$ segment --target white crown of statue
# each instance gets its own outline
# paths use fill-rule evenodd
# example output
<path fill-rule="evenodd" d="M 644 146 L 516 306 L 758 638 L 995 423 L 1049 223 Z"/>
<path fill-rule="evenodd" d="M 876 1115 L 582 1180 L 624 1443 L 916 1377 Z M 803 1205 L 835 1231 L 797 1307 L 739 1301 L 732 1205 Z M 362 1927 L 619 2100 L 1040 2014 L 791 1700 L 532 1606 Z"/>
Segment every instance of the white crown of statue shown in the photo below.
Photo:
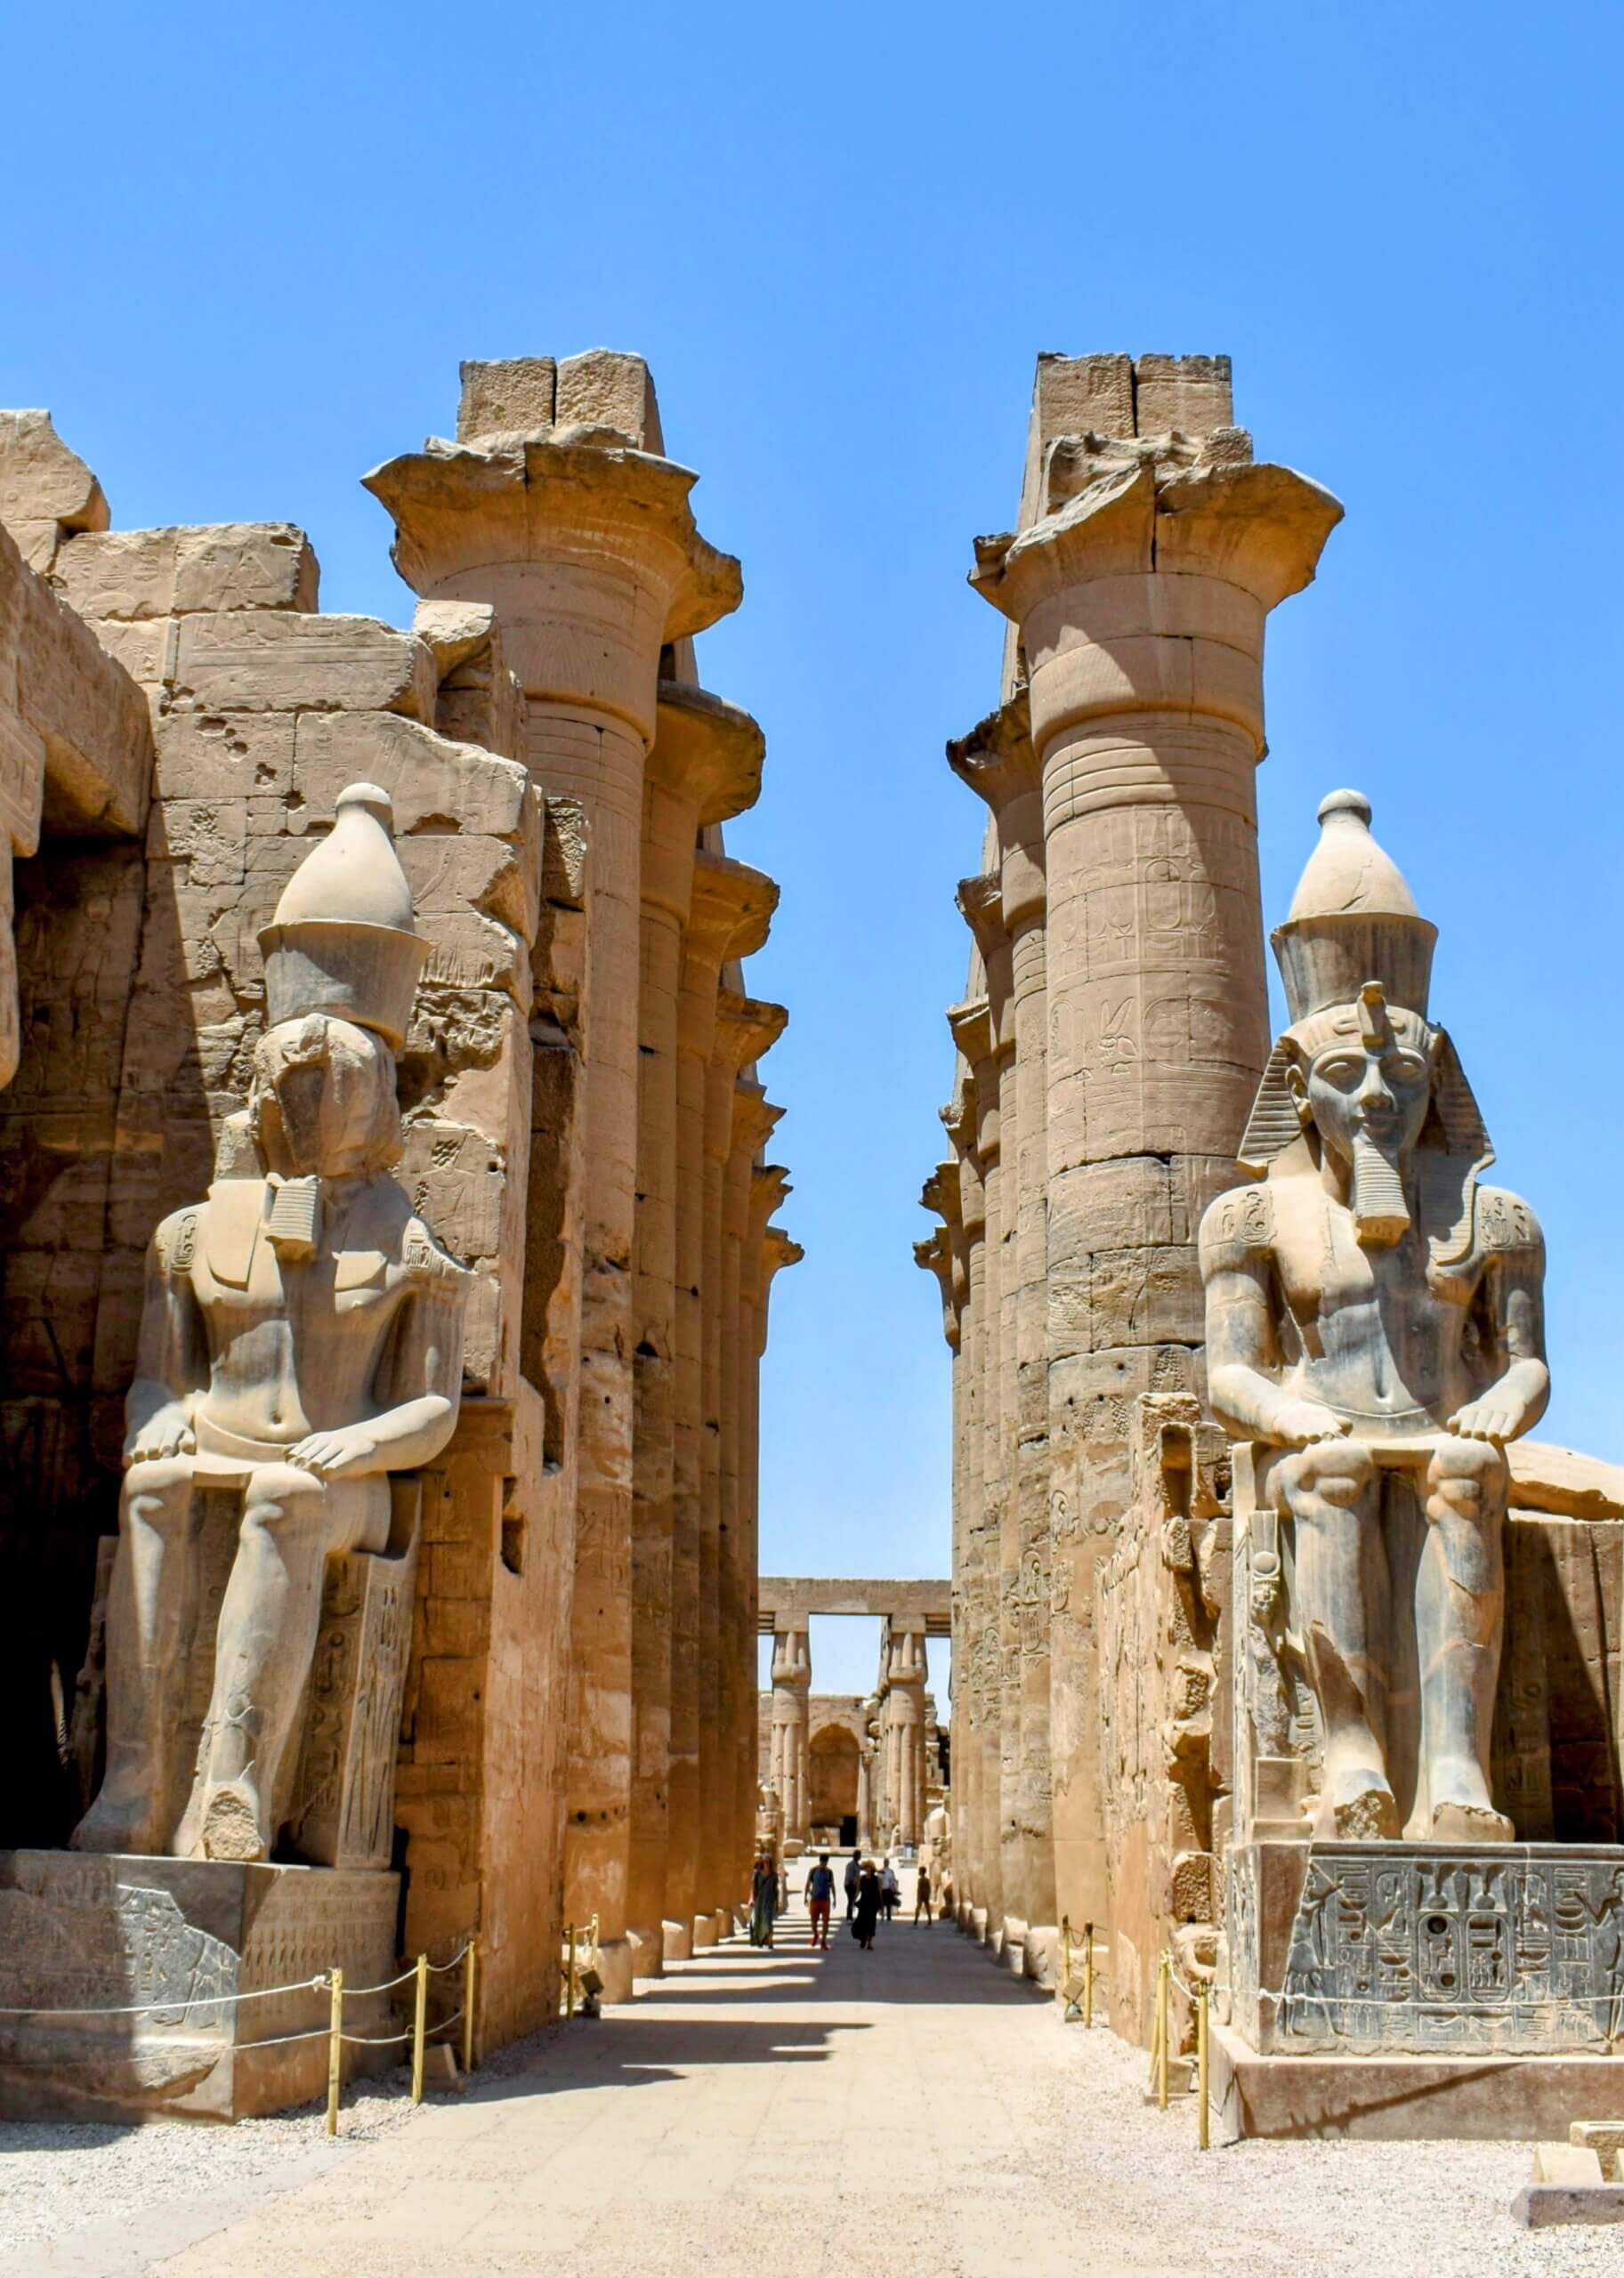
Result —
<path fill-rule="evenodd" d="M 1403 875 L 1370 834 L 1371 803 L 1359 791 L 1344 789 L 1329 793 L 1317 810 L 1322 835 L 1300 878 L 1286 921 L 1271 934 L 1294 1026 L 1329 1007 L 1357 1002 L 1368 983 L 1378 983 L 1387 1002 L 1426 1018 L 1437 928 L 1420 916 Z"/>
<path fill-rule="evenodd" d="M 1432 961 L 1438 929 L 1420 915 L 1400 869 L 1369 834 L 1370 802 L 1359 791 L 1342 789 L 1328 795 L 1317 810 L 1322 835 L 1299 880 L 1286 921 L 1270 936 L 1284 981 L 1291 1025 L 1271 1052 L 1237 1156 L 1242 1167 L 1258 1175 L 1303 1136 L 1303 1113 L 1288 1081 L 1294 1047 L 1310 1054 L 1332 1039 L 1316 1017 L 1337 1007 L 1359 1006 L 1359 1031 L 1382 1032 L 1389 1006 L 1427 1022 Z M 1434 1029 L 1434 1102 L 1447 1152 L 1479 1171 L 1494 1159 L 1482 1116 L 1450 1038 Z"/>
<path fill-rule="evenodd" d="M 338 794 L 334 828 L 302 862 L 284 890 L 271 923 L 257 935 L 265 965 L 268 1026 L 320 1012 L 374 1030 L 398 1052 L 405 1041 L 417 981 L 429 947 L 416 933 L 410 887 L 394 849 L 392 806 L 389 793 L 376 785 L 357 782 Z"/>

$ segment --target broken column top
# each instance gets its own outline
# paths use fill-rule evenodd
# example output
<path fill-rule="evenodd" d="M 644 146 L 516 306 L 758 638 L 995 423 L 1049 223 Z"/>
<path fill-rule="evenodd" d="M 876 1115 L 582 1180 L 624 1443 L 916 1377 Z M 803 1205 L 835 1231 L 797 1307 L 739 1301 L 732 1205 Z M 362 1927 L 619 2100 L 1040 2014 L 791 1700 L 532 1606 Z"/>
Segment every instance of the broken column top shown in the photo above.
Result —
<path fill-rule="evenodd" d="M 581 426 L 613 429 L 636 448 L 663 457 L 665 449 L 653 380 L 644 359 L 634 354 L 596 349 L 561 359 L 546 357 L 464 361 L 460 368 L 462 392 L 456 424 L 458 442 L 485 441 L 497 435 L 537 435 L 557 427 Z"/>
<path fill-rule="evenodd" d="M 1047 510 L 1043 473 L 1049 453 L 1059 439 L 1093 435 L 1120 442 L 1176 433 L 1203 445 L 1217 444 L 1215 456 L 1249 456 L 1249 440 L 1233 425 L 1231 361 L 1228 356 L 1101 353 L 1075 358 L 1047 352 L 1038 358 L 1018 527 L 1025 530 Z"/>

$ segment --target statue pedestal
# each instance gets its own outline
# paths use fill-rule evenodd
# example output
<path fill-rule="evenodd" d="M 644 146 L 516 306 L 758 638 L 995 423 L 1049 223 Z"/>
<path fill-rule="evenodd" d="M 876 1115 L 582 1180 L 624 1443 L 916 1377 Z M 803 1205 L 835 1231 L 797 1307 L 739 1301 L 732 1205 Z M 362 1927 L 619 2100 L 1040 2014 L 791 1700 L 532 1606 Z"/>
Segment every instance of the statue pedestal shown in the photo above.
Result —
<path fill-rule="evenodd" d="M 228 2120 L 286 2109 L 324 2094 L 327 2076 L 329 1994 L 306 1983 L 336 1965 L 351 1986 L 378 1985 L 394 1975 L 399 1876 L 386 1872 L 30 1850 L 0 1853 L 0 2011 L 40 2007 L 36 2016 L 0 2015 L 0 2119 L 131 2120 L 168 2116 Z M 344 2030 L 360 2035 L 383 2035 L 399 2029 L 388 1995 L 345 2002 Z M 400 2063 L 403 2044 L 379 2049 L 345 2048 L 345 2078 Z M 292 1983 L 307 1989 L 237 2005 L 216 1998 Z M 155 2004 L 141 2015 L 69 2016 L 43 2011 L 117 2009 Z M 250 2046 L 311 2032 L 274 2047 Z"/>
<path fill-rule="evenodd" d="M 1624 1846 L 1538 1844 L 1480 1846 L 1297 1841 L 1240 1844 L 1230 1854 L 1214 2092 L 1232 2134 L 1475 2137 L 1565 2133 L 1566 2122 L 1615 2101 L 1624 2046 Z"/>

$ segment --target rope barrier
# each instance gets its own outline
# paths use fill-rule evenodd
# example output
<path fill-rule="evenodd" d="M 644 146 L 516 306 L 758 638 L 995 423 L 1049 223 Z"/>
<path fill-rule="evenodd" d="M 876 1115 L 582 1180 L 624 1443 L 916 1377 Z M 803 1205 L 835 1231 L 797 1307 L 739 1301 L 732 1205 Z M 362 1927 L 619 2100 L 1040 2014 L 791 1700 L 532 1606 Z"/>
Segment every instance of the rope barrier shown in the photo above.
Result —
<path fill-rule="evenodd" d="M 177 1995 L 166 1999 L 140 2004 L 102 2007 L 0 2007 L 0 2016 L 28 2017 L 90 2017 L 149 2015 L 166 2011 L 218 2007 L 301 1992 L 327 1991 L 328 1983 L 327 1972 L 311 1979 L 279 1986 L 214 1996 Z"/>

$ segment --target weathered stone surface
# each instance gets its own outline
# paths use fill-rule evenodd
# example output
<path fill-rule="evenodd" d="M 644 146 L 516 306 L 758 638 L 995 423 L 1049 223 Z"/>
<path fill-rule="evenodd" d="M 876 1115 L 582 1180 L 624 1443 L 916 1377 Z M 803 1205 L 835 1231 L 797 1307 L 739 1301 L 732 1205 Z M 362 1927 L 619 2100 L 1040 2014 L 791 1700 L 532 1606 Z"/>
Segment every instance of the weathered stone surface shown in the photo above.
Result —
<path fill-rule="evenodd" d="M 0 2114 L 8 2119 L 139 2120 L 165 2116 L 228 2120 L 286 2108 L 318 2096 L 327 2079 L 328 1992 L 319 1981 L 335 1966 L 355 1989 L 376 1987 L 393 1976 L 399 1878 L 392 1874 L 141 1857 L 76 1858 L 58 1851 L 0 1852 L 0 2007 L 51 2009 L 150 2007 L 142 2016 L 0 2018 Z M 364 2037 L 389 2032 L 394 2021 L 386 1998 L 348 2002 L 345 2026 Z M 351 2050 L 346 2070 L 377 2070 L 392 2056 Z M 289 1984 L 303 1990 L 237 2003 L 234 1998 Z M 246 2045 L 312 2033 L 268 2048 Z"/>
<path fill-rule="evenodd" d="M 110 517 L 106 498 L 94 474 L 56 433 L 48 410 L 0 411 L 0 522 L 11 530 L 26 560 L 36 571 L 48 571 L 61 542 L 74 532 L 105 530 Z"/>
<path fill-rule="evenodd" d="M 308 537 L 291 524 L 231 524 L 86 534 L 61 547 L 52 575 L 56 589 L 78 614 L 91 620 L 135 621 L 206 611 L 278 610 L 308 613 L 317 609 L 319 567 Z"/>
<path fill-rule="evenodd" d="M 489 448 L 436 445 L 394 469 L 406 552 L 441 561 L 410 631 L 316 613 L 315 556 L 287 524 L 110 533 L 93 479 L 38 417 L 10 420 L 0 440 L 5 501 L 53 582 L 0 565 L 0 792 L 19 786 L 11 836 L 29 866 L 19 878 L 19 1078 L 0 1104 L 7 1168 L 4 1435 L 20 1458 L 0 1489 L 0 1572 L 49 1611 L 3 1681 L 23 1765 L 6 1834 L 59 1840 L 87 1800 L 62 1778 L 48 1725 L 52 1670 L 85 1669 L 74 1731 L 83 1781 L 96 1779 L 96 1703 L 121 1694 L 122 1590 L 83 1655 L 98 1545 L 119 1499 L 122 1392 L 138 1369 L 144 1254 L 156 1229 L 184 1220 L 204 1257 L 218 1196 L 264 1187 L 253 1110 L 287 977 L 260 943 L 306 858 L 327 860 L 343 788 L 363 779 L 393 799 L 403 879 L 432 941 L 411 1010 L 393 1008 L 403 1190 L 463 1269 L 465 1405 L 451 1442 L 416 1471 L 422 1535 L 327 1561 L 309 1689 L 285 1762 L 256 1836 L 320 1858 L 405 1858 L 407 1943 L 446 1953 L 481 1933 L 480 2032 L 503 2039 L 551 2013 L 570 1755 L 616 1786 L 615 1734 L 630 1730 L 638 1801 L 657 1837 L 639 1843 L 653 1944 L 715 1935 L 741 1889 L 752 1824 L 757 1370 L 773 1273 L 799 1252 L 769 1221 L 785 1181 L 758 1156 L 775 1118 L 748 1071 L 783 1018 L 739 995 L 737 962 L 763 941 L 776 889 L 723 854 L 717 824 L 755 797 L 764 744 L 755 723 L 698 687 L 691 634 L 739 599 L 738 565 L 699 539 L 641 359 L 596 352 L 469 369 L 460 432 Z M 188 1655 L 163 1814 L 185 1814 L 190 1756 L 240 1745 L 206 1710 L 242 1498 L 199 1488 Z M 628 1991 L 632 1950 L 604 1908 L 602 1967 L 611 1994 Z M 407 1595 L 413 1603 L 393 1811 L 393 1679 Z M 632 1485 L 639 1565 L 613 1555 L 622 1482 Z M 626 1669 L 590 1650 L 629 1621 L 640 1623 Z M 626 1841 L 611 1811 L 586 1840 Z M 219 1455 L 177 1443 L 161 1466 Z"/>

